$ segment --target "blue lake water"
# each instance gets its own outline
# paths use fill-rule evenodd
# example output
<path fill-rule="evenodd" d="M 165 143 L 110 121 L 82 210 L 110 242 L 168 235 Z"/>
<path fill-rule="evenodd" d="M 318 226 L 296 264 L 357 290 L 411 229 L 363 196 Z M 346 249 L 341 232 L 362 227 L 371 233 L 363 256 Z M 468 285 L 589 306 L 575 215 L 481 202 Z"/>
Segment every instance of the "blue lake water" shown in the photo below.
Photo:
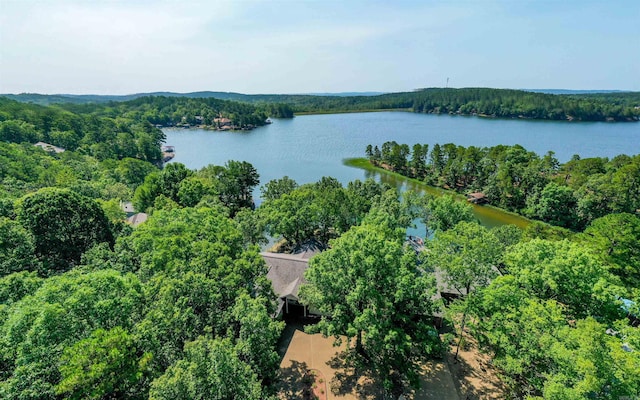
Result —
<path fill-rule="evenodd" d="M 344 158 L 363 157 L 367 144 L 378 145 L 390 140 L 411 145 L 417 143 L 440 144 L 453 143 L 465 146 L 487 146 L 519 144 L 541 155 L 551 150 L 561 162 L 566 162 L 575 154 L 585 157 L 613 157 L 619 154 L 640 154 L 640 123 L 561 122 L 493 119 L 445 115 L 417 114 L 405 112 L 377 112 L 371 113 L 310 115 L 286 119 L 275 119 L 272 124 L 247 132 L 230 132 L 195 129 L 165 129 L 168 144 L 176 147 L 174 162 L 179 162 L 194 170 L 210 164 L 222 165 L 228 160 L 248 161 L 257 168 L 262 184 L 287 175 L 301 184 L 317 181 L 324 176 L 333 176 L 344 184 L 355 179 L 364 179 L 371 176 L 404 189 L 413 186 L 397 179 L 345 166 L 342 162 Z M 495 226 L 507 223 L 518 223 L 513 216 L 502 214 L 498 211 L 476 206 L 476 216 L 486 226 Z M 417 221 L 417 228 L 407 230 L 410 234 L 424 235 L 424 227 Z M 260 192 L 257 187 L 254 196 L 260 204 Z"/>
<path fill-rule="evenodd" d="M 362 157 L 367 144 L 378 145 L 391 140 L 411 145 L 415 143 L 442 144 L 449 142 L 465 146 L 491 146 L 501 144 L 519 144 L 539 154 L 554 151 L 561 162 L 568 161 L 574 153 L 584 158 L 597 156 L 610 157 L 620 154 L 640 154 L 640 123 L 601 123 L 506 120 L 444 115 L 419 114 L 404 112 L 378 112 L 371 113 L 332 114 L 300 116 L 290 119 L 275 119 L 273 124 L 246 132 L 227 132 L 196 129 L 165 129 L 167 144 L 176 146 L 175 162 L 180 162 L 193 169 L 200 168 L 208 164 L 223 164 L 230 159 L 248 161 L 258 169 L 262 183 L 287 175 L 300 183 L 314 182 L 323 176 L 333 176 L 344 182 L 364 177 L 365 172 L 342 165 L 343 158 Z"/>
<path fill-rule="evenodd" d="M 257 168 L 262 184 L 286 175 L 302 184 L 316 181 L 325 176 L 332 176 L 344 183 L 369 176 L 366 171 L 345 166 L 341 163 L 344 158 L 363 157 L 367 144 L 378 145 L 391 140 L 412 145 L 416 143 L 438 144 L 451 143 L 466 146 L 486 146 L 519 144 L 541 155 L 551 150 L 561 162 L 567 162 L 575 153 L 583 157 L 613 157 L 619 154 L 640 154 L 640 123 L 559 122 L 520 120 L 507 120 L 445 115 L 419 114 L 404 112 L 375 112 L 298 116 L 292 119 L 274 119 L 273 124 L 245 132 L 228 132 L 197 129 L 165 129 L 166 143 L 176 147 L 174 162 L 179 162 L 194 170 L 210 164 L 222 165 L 228 160 L 248 161 Z M 259 202 L 259 190 L 255 197 Z"/>

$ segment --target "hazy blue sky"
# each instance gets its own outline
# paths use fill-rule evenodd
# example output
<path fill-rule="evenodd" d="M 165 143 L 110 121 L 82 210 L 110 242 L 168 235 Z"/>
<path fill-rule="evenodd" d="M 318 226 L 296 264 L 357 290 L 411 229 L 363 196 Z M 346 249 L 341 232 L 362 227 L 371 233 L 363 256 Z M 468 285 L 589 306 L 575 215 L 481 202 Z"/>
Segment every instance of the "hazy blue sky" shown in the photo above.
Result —
<path fill-rule="evenodd" d="M 78 93 L 121 94 L 164 90 L 183 92 L 203 90 L 269 93 L 335 92 L 348 91 L 403 91 L 423 87 L 445 86 L 447 76 L 451 87 L 610 89 L 640 90 L 640 0 L 436 1 L 283 1 L 160 1 L 0 0 L 0 92 Z"/>

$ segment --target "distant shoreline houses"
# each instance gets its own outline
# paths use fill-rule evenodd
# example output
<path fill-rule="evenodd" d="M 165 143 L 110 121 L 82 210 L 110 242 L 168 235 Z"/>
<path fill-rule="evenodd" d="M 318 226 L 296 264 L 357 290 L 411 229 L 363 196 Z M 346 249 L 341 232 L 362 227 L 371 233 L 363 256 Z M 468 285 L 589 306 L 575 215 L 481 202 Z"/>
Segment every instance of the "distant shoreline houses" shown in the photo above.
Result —
<path fill-rule="evenodd" d="M 222 131 L 246 131 L 254 129 L 259 126 L 252 124 L 244 124 L 240 125 L 234 124 L 233 120 L 229 118 L 221 116 L 214 118 L 211 122 L 211 124 L 207 124 L 205 118 L 202 116 L 194 116 L 195 123 L 190 123 L 187 117 L 183 115 L 181 122 L 168 125 L 156 124 L 155 127 L 159 129 L 166 128 L 179 128 L 188 129 L 192 128 Z M 269 118 L 263 122 L 266 124 L 271 124 L 272 122 Z"/>

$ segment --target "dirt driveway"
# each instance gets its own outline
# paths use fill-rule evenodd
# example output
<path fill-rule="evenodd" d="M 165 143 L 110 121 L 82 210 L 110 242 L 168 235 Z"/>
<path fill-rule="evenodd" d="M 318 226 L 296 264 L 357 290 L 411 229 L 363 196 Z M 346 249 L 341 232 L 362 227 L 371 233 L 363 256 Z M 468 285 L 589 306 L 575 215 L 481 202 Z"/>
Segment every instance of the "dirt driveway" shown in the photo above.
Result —
<path fill-rule="evenodd" d="M 283 383 L 279 397 L 283 399 L 302 399 L 304 387 L 303 381 L 305 373 L 309 370 L 315 370 L 321 373 L 327 386 L 326 391 L 328 399 L 375 399 L 379 397 L 379 393 L 374 385 L 363 377 L 351 376 L 340 368 L 340 360 L 338 356 L 345 347 L 333 347 L 333 338 L 323 338 L 321 334 L 308 334 L 303 331 L 302 325 L 288 324 L 281 340 L 280 351 L 283 356 L 280 366 L 280 370 Z M 449 369 L 445 361 L 432 361 L 425 364 L 421 381 L 421 389 L 414 393 L 407 395 L 406 399 L 425 400 L 459 400 Z"/>

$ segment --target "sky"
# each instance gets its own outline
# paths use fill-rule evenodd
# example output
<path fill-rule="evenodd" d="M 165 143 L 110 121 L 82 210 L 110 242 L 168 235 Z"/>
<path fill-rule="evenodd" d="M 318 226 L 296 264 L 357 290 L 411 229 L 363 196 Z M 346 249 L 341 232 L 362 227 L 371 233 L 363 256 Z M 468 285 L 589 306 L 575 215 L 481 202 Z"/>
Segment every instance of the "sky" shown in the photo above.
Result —
<path fill-rule="evenodd" d="M 206 90 L 251 93 L 393 92 L 430 87 L 453 87 L 601 89 L 640 90 L 640 0 L 515 0 L 417 1 L 302 0 L 172 1 L 140 0 L 116 1 L 80 0 L 0 0 L 0 93 L 22 93 L 125 94 L 159 91 L 189 92 Z"/>

